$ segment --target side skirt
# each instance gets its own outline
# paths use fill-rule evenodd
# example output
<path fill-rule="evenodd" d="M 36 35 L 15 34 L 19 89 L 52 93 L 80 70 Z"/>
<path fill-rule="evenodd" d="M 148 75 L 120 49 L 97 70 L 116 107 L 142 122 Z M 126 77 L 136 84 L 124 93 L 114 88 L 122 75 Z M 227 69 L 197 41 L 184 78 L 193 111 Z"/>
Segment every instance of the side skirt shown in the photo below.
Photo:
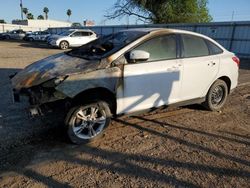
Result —
<path fill-rule="evenodd" d="M 183 101 L 177 103 L 169 104 L 171 105 L 166 105 L 158 107 L 153 107 L 149 109 L 144 110 L 130 113 L 126 113 L 118 114 L 115 116 L 114 117 L 114 118 L 124 116 L 130 116 L 146 113 L 152 112 L 158 109 L 166 109 L 170 107 L 177 107 L 190 105 L 195 104 L 200 104 L 204 102 L 205 102 L 206 98 L 204 96 L 203 98 L 199 98 Z"/>

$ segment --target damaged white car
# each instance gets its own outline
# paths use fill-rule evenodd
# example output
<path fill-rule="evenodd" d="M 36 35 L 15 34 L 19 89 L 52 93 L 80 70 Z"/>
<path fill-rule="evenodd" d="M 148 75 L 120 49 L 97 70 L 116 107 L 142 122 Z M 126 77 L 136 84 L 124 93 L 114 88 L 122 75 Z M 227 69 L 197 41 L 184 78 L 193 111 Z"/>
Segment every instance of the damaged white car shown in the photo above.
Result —
<path fill-rule="evenodd" d="M 110 123 L 112 117 L 142 111 L 154 109 L 161 106 L 166 106 L 174 104 L 183 105 L 198 103 L 203 105 L 210 110 L 218 110 L 222 108 L 226 101 L 228 95 L 237 85 L 239 60 L 233 53 L 229 52 L 213 40 L 203 35 L 191 32 L 171 29 L 146 29 L 134 29 L 121 31 L 117 33 L 102 37 L 81 47 L 43 59 L 28 66 L 13 77 L 12 81 L 15 101 L 19 101 L 19 95 L 29 96 L 32 114 L 45 114 L 57 108 L 62 112 L 66 112 L 65 123 L 68 135 L 72 142 L 77 144 L 89 142 L 99 137 Z"/>

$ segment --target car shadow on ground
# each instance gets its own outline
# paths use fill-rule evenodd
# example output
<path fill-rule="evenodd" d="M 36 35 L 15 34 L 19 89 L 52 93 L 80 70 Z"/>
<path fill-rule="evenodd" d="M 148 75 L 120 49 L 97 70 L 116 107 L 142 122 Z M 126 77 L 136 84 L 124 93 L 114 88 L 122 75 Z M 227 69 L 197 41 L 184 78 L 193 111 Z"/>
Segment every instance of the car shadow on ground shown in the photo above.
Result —
<path fill-rule="evenodd" d="M 32 133 L 15 142 L 16 137 L 12 137 L 13 141 L 10 145 L 6 147 L 6 143 L 1 143 L 0 154 L 0 172 L 7 172 L 11 171 L 44 184 L 50 187 L 69 187 L 69 183 L 63 183 L 58 181 L 52 177 L 41 174 L 27 167 L 32 159 L 33 160 L 37 153 L 56 149 L 62 151 L 59 153 L 50 152 L 38 163 L 51 162 L 59 160 L 71 164 L 78 164 L 85 167 L 108 172 L 114 172 L 123 175 L 136 178 L 141 178 L 150 181 L 156 181 L 160 183 L 176 186 L 189 187 L 197 187 L 201 186 L 190 181 L 179 178 L 169 172 L 165 173 L 164 172 L 149 168 L 147 166 L 157 165 L 163 168 L 171 168 L 185 170 L 191 172 L 200 172 L 212 174 L 218 176 L 246 178 L 250 178 L 250 172 L 244 169 L 235 169 L 224 167 L 213 166 L 205 164 L 199 164 L 195 162 L 185 161 L 181 161 L 173 159 L 166 159 L 159 157 L 152 156 L 142 153 L 130 153 L 115 151 L 111 148 L 98 148 L 95 143 L 92 145 L 78 146 L 72 147 L 71 145 L 65 144 L 66 142 L 62 124 L 56 124 L 53 122 L 47 124 L 45 130 L 43 127 L 44 121 L 35 122 L 31 119 L 28 126 L 37 126 L 41 128 L 34 129 Z M 141 131 L 162 139 L 169 140 L 173 142 L 200 152 L 206 153 L 217 159 L 221 159 L 238 164 L 245 167 L 250 167 L 250 161 L 212 148 L 204 144 L 196 143 L 177 135 L 177 136 L 170 133 L 162 132 L 157 129 L 157 126 L 173 130 L 177 130 L 198 136 L 202 135 L 217 140 L 223 140 L 234 143 L 243 144 L 250 146 L 250 142 L 244 136 L 244 140 L 235 138 L 234 135 L 229 136 L 198 130 L 180 125 L 164 123 L 156 119 L 150 119 L 145 116 L 134 116 L 135 123 L 120 118 L 115 120 L 116 124 L 121 124 L 121 126 Z M 145 100 L 155 93 L 149 93 L 130 106 L 128 107 L 131 108 Z M 0 70 L 0 75 L 5 77 L 11 72 L 18 71 L 13 69 Z M 90 155 L 92 159 L 76 157 L 81 154 L 86 154 Z M 121 132 L 117 131 L 113 133 L 111 129 L 107 134 L 121 134 Z M 8 83 L 4 81 L 5 89 L 9 88 Z M 13 122 L 17 128 L 20 123 L 17 121 Z M 154 127 L 147 127 L 147 124 L 154 125 Z M 25 129 L 26 125 L 24 121 L 22 125 Z M 0 97 L 6 97 L 7 92 Z M 102 162 L 95 160 L 96 158 L 99 158 Z M 118 137 L 122 135 L 114 135 L 114 137 Z M 140 122 L 146 123 L 142 126 Z M 108 163 L 103 163 L 103 161 L 108 161 Z M 4 108 L 2 112 L 4 115 Z"/>
<path fill-rule="evenodd" d="M 187 162 L 182 161 L 165 159 L 161 157 L 155 157 L 141 153 L 124 153 L 107 149 L 102 149 L 92 145 L 75 146 L 64 144 L 67 140 L 61 139 L 64 137 L 62 129 L 57 129 L 60 127 L 54 127 L 41 135 L 40 139 L 31 141 L 32 148 L 26 148 L 24 152 L 20 154 L 31 159 L 34 157 L 35 153 L 56 148 L 62 152 L 59 153 L 47 154 L 45 161 L 38 161 L 41 163 L 48 161 L 64 161 L 70 164 L 78 164 L 78 165 L 105 171 L 136 178 L 141 178 L 147 180 L 174 186 L 193 187 L 199 187 L 200 185 L 175 177 L 172 173 L 164 173 L 145 167 L 152 165 L 157 165 L 163 168 L 171 168 L 185 170 L 192 172 L 199 172 L 213 174 L 213 175 L 227 177 L 250 178 L 250 172 L 243 169 L 236 169 L 214 166 L 187 161 Z M 184 126 L 169 124 L 155 120 L 149 119 L 144 116 L 136 116 L 132 118 L 138 122 L 136 123 L 131 123 L 120 118 L 115 120 L 115 121 L 123 126 L 142 131 L 166 139 L 171 140 L 177 143 L 191 148 L 195 150 L 208 153 L 216 158 L 223 159 L 245 166 L 250 167 L 250 161 L 221 152 L 210 148 L 206 146 L 191 142 L 183 138 L 160 132 L 156 129 L 150 128 L 144 125 L 140 125 L 140 121 L 152 123 L 156 126 L 162 126 L 167 127 L 170 129 L 176 129 L 197 135 L 201 135 L 214 138 L 218 140 L 221 139 L 230 142 L 234 142 L 242 144 L 250 145 L 249 141 L 233 138 L 235 137 L 223 136 L 219 134 L 211 133 L 190 128 Z M 23 169 L 19 167 L 11 169 L 13 172 L 34 180 L 50 187 L 70 187 L 68 183 L 63 183 L 56 180 L 52 177 L 43 175 L 33 170 L 23 166 Z M 77 157 L 77 155 L 81 155 L 86 154 L 90 155 L 92 159 L 86 158 L 86 159 Z M 19 151 L 26 147 L 21 144 L 17 146 L 18 150 Z M 8 169 L 2 169 L 2 172 L 10 170 Z M 108 161 L 108 163 L 104 163 L 103 161 Z M 20 160 L 23 156 L 19 156 Z M 98 161 L 94 160 L 97 158 L 99 159 Z M 15 150 L 10 151 L 15 153 Z M 141 164 L 145 164 L 142 167 Z"/>

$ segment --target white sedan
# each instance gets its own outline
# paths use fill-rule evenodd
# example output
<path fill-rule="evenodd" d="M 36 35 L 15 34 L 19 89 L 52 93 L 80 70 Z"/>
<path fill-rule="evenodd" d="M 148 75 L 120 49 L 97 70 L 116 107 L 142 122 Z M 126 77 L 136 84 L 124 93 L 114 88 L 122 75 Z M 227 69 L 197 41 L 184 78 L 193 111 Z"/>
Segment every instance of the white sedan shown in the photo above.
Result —
<path fill-rule="evenodd" d="M 98 138 L 111 121 L 111 117 L 127 114 L 136 113 L 140 111 L 151 110 L 161 106 L 178 105 L 184 105 L 198 103 L 203 105 L 209 110 L 216 111 L 221 109 L 226 102 L 227 97 L 237 85 L 238 76 L 239 60 L 234 54 L 228 51 L 209 37 L 196 33 L 186 31 L 170 29 L 151 29 L 138 29 L 126 30 L 102 37 L 79 48 L 74 49 L 68 52 L 58 54 L 39 61 L 27 67 L 12 78 L 12 82 L 15 92 L 14 98 L 18 99 L 20 94 L 25 94 L 29 96 L 31 103 L 31 113 L 36 114 L 47 114 L 49 108 L 59 108 L 60 114 L 67 113 L 65 121 L 69 138 L 75 143 L 87 143 Z"/>
<path fill-rule="evenodd" d="M 52 46 L 58 47 L 61 49 L 65 50 L 69 48 L 70 47 L 78 47 L 88 43 L 96 39 L 97 37 L 97 36 L 93 31 L 89 30 L 75 29 L 77 30 L 69 30 L 62 33 L 61 34 L 52 36 L 48 41 L 48 44 Z"/>

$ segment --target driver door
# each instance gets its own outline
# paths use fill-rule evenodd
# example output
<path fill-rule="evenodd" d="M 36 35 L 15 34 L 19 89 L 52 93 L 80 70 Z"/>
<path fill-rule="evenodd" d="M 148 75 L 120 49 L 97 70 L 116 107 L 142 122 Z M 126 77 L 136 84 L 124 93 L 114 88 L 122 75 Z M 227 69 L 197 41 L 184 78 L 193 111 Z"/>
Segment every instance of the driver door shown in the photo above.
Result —
<path fill-rule="evenodd" d="M 118 88 L 117 97 L 117 114 L 129 113 L 149 109 L 151 108 L 173 103 L 178 102 L 180 98 L 179 94 L 181 86 L 181 72 L 182 66 L 177 58 L 177 44 L 175 35 L 162 35 L 149 40 L 143 43 L 133 50 L 140 50 L 148 52 L 150 55 L 149 59 L 145 61 L 138 61 L 134 63 L 129 63 L 124 65 L 123 89 Z"/>

